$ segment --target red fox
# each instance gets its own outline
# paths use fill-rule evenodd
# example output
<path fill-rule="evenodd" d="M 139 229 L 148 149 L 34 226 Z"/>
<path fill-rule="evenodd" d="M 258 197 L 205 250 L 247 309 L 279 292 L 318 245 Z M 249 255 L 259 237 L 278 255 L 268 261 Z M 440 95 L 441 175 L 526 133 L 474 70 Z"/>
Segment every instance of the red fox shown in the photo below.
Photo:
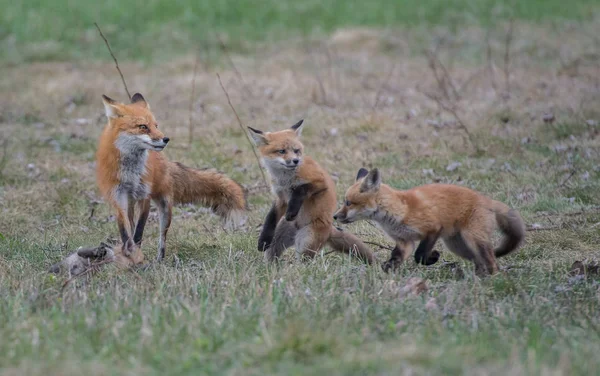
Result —
<path fill-rule="evenodd" d="M 49 272 L 55 274 L 66 273 L 70 278 L 81 274 L 91 269 L 95 270 L 101 265 L 108 263 L 113 263 L 122 268 L 127 268 L 142 265 L 144 261 L 144 255 L 139 247 L 135 248 L 128 258 L 124 256 L 121 248 L 123 247 L 110 239 L 105 242 L 101 242 L 100 246 L 91 248 L 82 248 L 68 255 L 66 258 L 50 267 Z"/>
<path fill-rule="evenodd" d="M 336 251 L 355 254 L 369 264 L 374 261 L 373 253 L 366 245 L 352 234 L 333 227 L 333 213 L 336 208 L 336 195 L 334 182 L 326 171 L 319 166 L 312 158 L 303 155 L 303 146 L 299 139 L 302 131 L 303 119 L 289 129 L 276 132 L 264 132 L 249 127 L 250 133 L 262 156 L 262 162 L 270 173 L 272 184 L 272 190 L 276 199 L 265 220 L 258 244 L 259 251 L 266 251 L 265 258 L 269 262 L 278 258 L 288 247 L 295 245 L 297 256 L 305 255 L 313 258 L 326 243 Z"/>
<path fill-rule="evenodd" d="M 173 204 L 186 203 L 197 203 L 211 207 L 215 213 L 225 219 L 226 225 L 233 226 L 241 224 L 245 217 L 246 204 L 245 191 L 240 185 L 226 176 L 213 170 L 200 170 L 187 167 L 179 163 L 169 162 L 161 152 L 170 140 L 160 130 L 148 104 L 141 94 L 135 93 L 131 100 L 131 104 L 123 104 L 103 95 L 103 101 L 108 122 L 100 138 L 96 156 L 97 162 L 97 183 L 101 192 L 116 211 L 118 227 L 125 255 L 129 256 L 134 247 L 141 244 L 144 229 L 149 213 L 151 200 L 158 206 L 160 233 L 157 260 L 164 259 L 167 233 L 171 222 Z M 136 206 L 139 216 L 134 224 L 134 217 Z"/>
<path fill-rule="evenodd" d="M 358 171 L 356 182 L 347 190 L 344 205 L 335 213 L 334 218 L 342 223 L 349 223 L 364 219 L 373 219 L 397 244 L 392 252 L 391 257 L 383 266 L 384 272 L 396 268 L 412 253 L 415 241 L 420 241 L 414 255 L 417 263 L 431 265 L 438 261 L 440 254 L 432 249 L 440 236 L 448 248 L 457 255 L 474 262 L 476 271 L 479 275 L 487 273 L 492 274 L 498 271 L 496 257 L 507 255 L 518 247 L 524 238 L 525 232 L 523 220 L 517 211 L 500 202 L 493 200 L 465 187 L 443 184 L 431 184 L 417 187 L 404 191 L 398 191 L 381 182 L 381 175 L 378 169 L 367 170 L 362 168 Z M 505 235 L 500 246 L 492 250 L 492 235 L 496 226 Z"/>

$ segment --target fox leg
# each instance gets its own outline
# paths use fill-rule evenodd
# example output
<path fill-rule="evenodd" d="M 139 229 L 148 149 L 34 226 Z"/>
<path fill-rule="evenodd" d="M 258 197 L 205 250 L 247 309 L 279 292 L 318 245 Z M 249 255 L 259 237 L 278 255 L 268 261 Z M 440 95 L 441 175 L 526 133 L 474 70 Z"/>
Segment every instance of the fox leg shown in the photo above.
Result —
<path fill-rule="evenodd" d="M 116 218 L 120 236 L 122 243 L 122 251 L 125 256 L 129 257 L 134 247 L 134 243 L 131 237 L 131 223 L 129 219 L 129 199 L 127 195 L 121 194 L 114 198 L 112 203 L 116 210 Z"/>
<path fill-rule="evenodd" d="M 396 246 L 392 251 L 390 259 L 383 264 L 382 267 L 383 271 L 387 273 L 391 270 L 393 271 L 405 261 L 412 252 L 414 247 L 414 242 L 410 241 L 397 241 Z"/>
<path fill-rule="evenodd" d="M 285 207 L 275 202 L 272 206 L 265 219 L 262 230 L 259 236 L 258 245 L 258 250 L 262 252 L 267 250 L 270 246 L 274 236 L 276 230 L 277 224 L 280 219 L 285 211 Z"/>
<path fill-rule="evenodd" d="M 286 220 L 290 221 L 294 220 L 297 216 L 303 204 L 305 199 L 306 199 L 311 188 L 311 184 L 307 183 L 293 188 L 285 216 Z"/>
<path fill-rule="evenodd" d="M 297 234 L 297 230 L 293 222 L 286 221 L 285 219 L 281 219 L 275 230 L 273 240 L 269 247 L 265 253 L 265 259 L 267 262 L 271 262 L 280 257 L 283 252 L 288 248 L 294 244 L 294 240 Z"/>
<path fill-rule="evenodd" d="M 138 201 L 139 214 L 135 228 L 133 239 L 134 243 L 139 246 L 141 243 L 146 222 L 149 214 L 150 208 L 150 200 L 148 199 Z"/>
<path fill-rule="evenodd" d="M 437 251 L 433 251 L 433 248 L 439 237 L 439 233 L 428 235 L 428 236 L 421 240 L 416 250 L 414 255 L 416 263 L 428 266 L 434 264 L 438 261 L 440 257 L 440 253 Z"/>
<path fill-rule="evenodd" d="M 295 249 L 297 258 L 299 259 L 304 257 L 309 258 L 314 258 L 326 243 L 330 236 L 331 229 L 320 226 L 313 226 L 306 226 L 297 232 L 295 242 Z"/>
<path fill-rule="evenodd" d="M 172 213 L 172 205 L 170 201 L 165 197 L 161 197 L 155 202 L 158 208 L 159 216 L 159 221 L 160 233 L 158 251 L 157 260 L 160 261 L 164 258 L 166 250 L 166 236 L 171 223 Z"/>
<path fill-rule="evenodd" d="M 497 272 L 497 265 L 493 255 L 491 246 L 485 241 L 476 238 L 467 231 L 464 230 L 459 233 L 444 239 L 446 246 L 454 253 L 461 257 L 474 262 L 476 274 L 481 275 L 488 273 L 492 274 Z"/>

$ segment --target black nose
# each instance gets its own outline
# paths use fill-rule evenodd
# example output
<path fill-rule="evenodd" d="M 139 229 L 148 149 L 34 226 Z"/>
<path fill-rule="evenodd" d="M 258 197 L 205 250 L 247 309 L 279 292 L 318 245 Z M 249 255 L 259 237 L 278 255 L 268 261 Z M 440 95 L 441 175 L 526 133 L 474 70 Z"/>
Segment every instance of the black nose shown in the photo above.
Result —
<path fill-rule="evenodd" d="M 166 144 L 171 140 L 167 137 L 165 137 L 162 139 L 165 144 Z"/>
<path fill-rule="evenodd" d="M 338 217 L 337 214 L 332 217 L 334 218 L 332 219 L 337 220 Z"/>
<path fill-rule="evenodd" d="M 293 161 L 293 162 L 296 166 L 299 162 L 299 159 L 298 158 L 294 158 Z"/>

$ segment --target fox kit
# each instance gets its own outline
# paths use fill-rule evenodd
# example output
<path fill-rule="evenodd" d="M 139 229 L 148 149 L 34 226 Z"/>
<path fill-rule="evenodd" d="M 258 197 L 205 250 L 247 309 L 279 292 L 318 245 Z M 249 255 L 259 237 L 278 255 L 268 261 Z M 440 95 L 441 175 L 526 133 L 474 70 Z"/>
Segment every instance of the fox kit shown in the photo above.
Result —
<path fill-rule="evenodd" d="M 272 261 L 279 257 L 288 247 L 294 245 L 298 256 L 305 255 L 313 258 L 326 243 L 337 251 L 347 253 L 356 252 L 358 257 L 371 264 L 375 259 L 370 249 L 361 241 L 350 233 L 341 231 L 333 226 L 333 213 L 336 207 L 336 195 L 334 182 L 326 171 L 321 168 L 312 158 L 303 155 L 303 146 L 299 139 L 302 129 L 302 120 L 289 129 L 276 132 L 264 132 L 249 127 L 250 134 L 261 154 L 263 163 L 271 175 L 272 189 L 276 199 L 265 220 L 258 244 L 259 251 L 266 251 L 265 256 L 266 261 Z"/>
<path fill-rule="evenodd" d="M 371 219 L 377 222 L 388 235 L 396 241 L 396 246 L 389 260 L 382 266 L 386 272 L 402 263 L 412 253 L 415 240 L 420 242 L 414 255 L 417 263 L 430 265 L 438 261 L 440 254 L 432 249 L 440 236 L 448 248 L 457 255 L 474 262 L 477 274 L 494 273 L 498 271 L 496 257 L 504 256 L 515 250 L 523 240 L 525 233 L 524 224 L 518 212 L 502 203 L 491 199 L 465 187 L 442 184 L 431 184 L 413 188 L 405 191 L 398 191 L 381 182 L 380 172 L 376 169 L 368 171 L 362 167 L 358 172 L 356 182 L 347 191 L 344 204 L 336 213 L 334 218 L 342 223 L 349 223 L 364 219 Z M 497 226 L 505 236 L 499 247 L 492 249 L 492 233 Z"/>
<path fill-rule="evenodd" d="M 122 250 L 122 246 L 113 241 L 109 240 L 106 242 L 102 242 L 99 247 L 87 248 L 82 248 L 70 254 L 66 258 L 50 267 L 49 272 L 55 274 L 59 274 L 64 273 L 71 277 L 79 275 L 91 269 L 95 270 L 101 265 L 108 263 L 114 263 L 121 268 L 129 268 L 135 266 L 142 265 L 144 261 L 144 255 L 139 247 L 132 252 L 129 257 L 124 256 Z"/>
<path fill-rule="evenodd" d="M 141 244 L 144 229 L 149 213 L 151 200 L 158 206 L 160 233 L 157 260 L 164 258 L 166 237 L 171 221 L 173 204 L 184 203 L 198 203 L 211 207 L 215 213 L 225 219 L 227 225 L 236 225 L 243 221 L 246 205 L 245 192 L 239 184 L 224 175 L 212 170 L 199 170 L 187 167 L 179 163 L 168 162 L 161 152 L 170 140 L 160 130 L 148 104 L 140 93 L 136 93 L 131 100 L 131 104 L 122 104 L 103 95 L 103 100 L 108 122 L 100 138 L 97 154 L 97 181 L 100 191 L 116 211 L 117 221 L 124 254 L 128 257 L 134 248 Z M 139 214 L 135 223 L 134 217 L 136 206 Z"/>

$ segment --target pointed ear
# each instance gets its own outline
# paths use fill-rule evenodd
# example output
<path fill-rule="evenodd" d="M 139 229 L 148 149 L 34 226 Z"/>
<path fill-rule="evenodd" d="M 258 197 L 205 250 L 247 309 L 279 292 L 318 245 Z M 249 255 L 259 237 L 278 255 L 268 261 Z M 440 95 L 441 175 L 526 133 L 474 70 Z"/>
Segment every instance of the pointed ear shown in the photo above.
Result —
<path fill-rule="evenodd" d="M 109 118 L 116 118 L 121 116 L 121 114 L 120 110 L 121 104 L 105 95 L 102 95 L 102 98 L 105 109 L 106 116 Z"/>
<path fill-rule="evenodd" d="M 362 178 L 368 175 L 368 170 L 364 168 L 360 168 L 358 172 L 356 177 L 356 181 L 357 181 Z"/>
<path fill-rule="evenodd" d="M 140 93 L 136 93 L 132 96 L 131 100 L 131 104 L 136 104 L 144 107 L 148 109 L 150 109 L 150 107 L 149 105 L 144 98 Z"/>
<path fill-rule="evenodd" d="M 376 167 L 368 173 L 363 182 L 360 189 L 361 192 L 366 192 L 371 191 L 371 192 L 379 190 L 381 183 L 381 177 L 380 173 Z"/>
<path fill-rule="evenodd" d="M 258 146 L 267 145 L 268 143 L 266 138 L 264 132 L 261 131 L 248 126 L 249 131 L 249 135 L 250 135 L 255 145 Z"/>
<path fill-rule="evenodd" d="M 298 137 L 301 135 L 303 127 L 303 119 L 301 119 L 301 120 L 292 126 L 291 129 L 293 129 L 296 133 Z"/>

